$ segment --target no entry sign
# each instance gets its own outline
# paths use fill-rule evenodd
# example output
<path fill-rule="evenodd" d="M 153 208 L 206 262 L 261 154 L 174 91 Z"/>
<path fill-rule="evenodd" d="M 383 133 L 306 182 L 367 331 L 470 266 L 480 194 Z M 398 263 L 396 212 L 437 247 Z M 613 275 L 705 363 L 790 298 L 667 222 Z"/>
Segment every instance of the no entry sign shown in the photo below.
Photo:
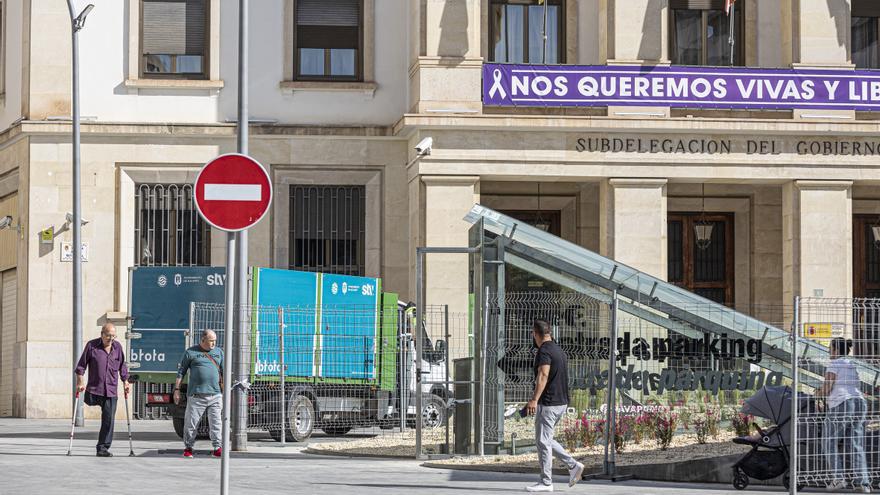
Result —
<path fill-rule="evenodd" d="M 268 210 L 271 200 L 272 192 L 270 180 L 264 168 L 253 158 L 239 154 L 226 154 L 218 157 L 205 165 L 197 176 L 195 184 L 195 199 L 197 208 L 201 216 L 210 224 L 219 229 L 231 232 L 244 230 L 259 222 Z"/>

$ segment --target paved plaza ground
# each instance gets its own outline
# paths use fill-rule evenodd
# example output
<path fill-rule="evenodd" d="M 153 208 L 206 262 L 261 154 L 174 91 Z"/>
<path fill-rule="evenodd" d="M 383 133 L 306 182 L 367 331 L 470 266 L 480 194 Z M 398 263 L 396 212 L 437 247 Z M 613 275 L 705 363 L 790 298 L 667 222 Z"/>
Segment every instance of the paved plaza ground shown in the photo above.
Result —
<path fill-rule="evenodd" d="M 53 420 L 0 419 L 0 495 L 35 494 L 182 494 L 186 495 L 219 493 L 220 461 L 208 456 L 209 442 L 201 440 L 197 446 L 197 458 L 190 460 L 181 459 L 182 445 L 167 421 L 134 421 L 135 457 L 128 457 L 128 444 L 124 421 L 118 422 L 113 448 L 114 458 L 105 459 L 94 457 L 94 445 L 99 421 L 87 419 L 85 428 L 77 429 L 72 457 L 66 456 L 69 434 L 69 422 Z M 522 488 L 536 479 L 533 475 L 438 470 L 422 467 L 414 460 L 330 457 L 303 453 L 305 444 L 290 444 L 284 448 L 264 434 L 251 434 L 248 453 L 234 454 L 232 460 L 231 493 L 284 494 L 361 495 L 499 493 L 524 493 Z M 583 482 L 570 490 L 560 477 L 556 485 L 559 492 L 605 495 L 655 494 L 659 495 L 696 494 L 721 495 L 725 494 L 782 493 L 782 488 L 758 488 L 754 491 L 738 492 L 728 485 L 691 485 L 633 481 L 617 483 L 605 482 Z M 310 442 L 329 441 L 317 435 Z"/>

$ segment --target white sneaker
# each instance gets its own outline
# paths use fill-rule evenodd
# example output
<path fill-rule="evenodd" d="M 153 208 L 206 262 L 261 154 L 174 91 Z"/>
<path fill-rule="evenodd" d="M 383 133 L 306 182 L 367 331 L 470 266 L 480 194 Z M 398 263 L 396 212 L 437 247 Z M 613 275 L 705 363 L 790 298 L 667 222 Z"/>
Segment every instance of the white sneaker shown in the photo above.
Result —
<path fill-rule="evenodd" d="M 577 462 L 575 467 L 569 470 L 569 487 L 572 487 L 580 481 L 582 480 L 583 471 L 585 467 L 583 463 Z"/>
<path fill-rule="evenodd" d="M 847 488 L 847 484 L 842 480 L 836 480 L 831 482 L 826 485 L 826 490 L 831 491 L 842 490 L 846 488 Z"/>
<path fill-rule="evenodd" d="M 862 486 L 857 487 L 855 491 L 858 493 L 872 493 L 872 488 L 869 486 L 864 485 Z"/>
<path fill-rule="evenodd" d="M 527 492 L 554 492 L 553 485 L 545 485 L 541 483 L 537 483 L 537 484 L 525 487 Z"/>

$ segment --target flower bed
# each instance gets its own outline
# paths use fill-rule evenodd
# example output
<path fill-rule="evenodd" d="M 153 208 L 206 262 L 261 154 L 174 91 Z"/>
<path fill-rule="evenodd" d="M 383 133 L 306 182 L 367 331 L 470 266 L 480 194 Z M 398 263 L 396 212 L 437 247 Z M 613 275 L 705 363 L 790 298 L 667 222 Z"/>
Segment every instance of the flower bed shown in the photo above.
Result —
<path fill-rule="evenodd" d="M 739 413 L 740 406 L 729 405 L 725 407 L 714 405 L 706 395 L 692 402 L 682 401 L 633 414 L 625 411 L 619 414 L 615 425 L 613 445 L 620 465 L 661 463 L 721 456 L 745 452 L 747 448 L 731 443 L 733 437 L 749 434 L 754 418 Z M 556 439 L 584 463 L 601 465 L 603 459 L 606 419 L 599 413 L 578 415 L 566 415 L 557 427 Z M 415 433 L 411 430 L 404 433 L 384 433 L 375 437 L 316 444 L 309 447 L 309 452 L 330 454 L 411 457 L 415 457 Z M 534 447 L 534 420 L 530 418 L 510 418 L 504 422 L 504 446 L 508 451 L 515 443 L 517 453 Z M 533 464 L 537 460 L 534 452 L 518 455 L 482 457 L 475 456 L 462 457 L 441 461 L 437 464 L 498 464 L 517 466 Z M 435 430 L 425 430 L 422 441 L 424 454 L 443 453 L 446 433 L 443 428 Z M 450 426 L 450 442 L 454 441 L 454 429 Z"/>

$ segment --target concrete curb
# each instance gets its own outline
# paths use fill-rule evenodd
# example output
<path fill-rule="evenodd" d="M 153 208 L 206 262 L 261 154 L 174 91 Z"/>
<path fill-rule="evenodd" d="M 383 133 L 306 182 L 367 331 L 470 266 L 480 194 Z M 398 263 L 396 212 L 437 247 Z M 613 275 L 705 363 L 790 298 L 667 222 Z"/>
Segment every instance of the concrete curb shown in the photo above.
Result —
<path fill-rule="evenodd" d="M 732 484 L 732 465 L 741 458 L 741 454 L 725 456 L 669 463 L 638 465 L 618 466 L 618 474 L 629 475 L 636 479 L 642 480 L 672 482 L 711 483 Z M 425 462 L 421 466 L 438 469 L 512 473 L 537 473 L 537 466 L 509 466 L 500 464 L 463 465 L 441 464 L 433 462 Z M 750 485 L 768 486 L 781 485 L 781 478 L 777 478 L 764 481 L 750 479 Z M 584 474 L 601 472 L 601 465 L 585 466 Z M 567 470 L 555 468 L 553 474 L 568 475 Z"/>
<path fill-rule="evenodd" d="M 412 456 L 402 456 L 380 455 L 376 455 L 359 453 L 343 452 L 306 448 L 301 452 L 305 454 L 319 455 L 331 457 L 358 458 L 394 459 L 399 460 L 417 460 Z"/>
<path fill-rule="evenodd" d="M 230 457 L 235 458 L 255 458 L 253 459 L 264 458 L 268 459 L 277 458 L 299 458 L 303 455 L 299 452 L 285 452 L 281 451 L 275 452 L 270 452 L 260 450 L 256 451 L 237 452 L 237 451 L 230 452 Z M 146 449 L 139 455 L 149 456 L 172 457 L 178 457 L 182 458 L 183 449 Z M 194 450 L 195 458 L 212 458 L 212 450 Z"/>

